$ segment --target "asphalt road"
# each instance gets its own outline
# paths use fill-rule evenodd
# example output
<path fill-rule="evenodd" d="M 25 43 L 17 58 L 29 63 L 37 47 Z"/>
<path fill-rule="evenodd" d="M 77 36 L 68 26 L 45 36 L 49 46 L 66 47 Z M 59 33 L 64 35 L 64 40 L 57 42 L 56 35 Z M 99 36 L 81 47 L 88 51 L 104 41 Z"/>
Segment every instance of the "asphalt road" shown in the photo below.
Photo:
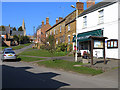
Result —
<path fill-rule="evenodd" d="M 118 86 L 118 71 L 116 70 L 113 71 L 115 72 L 110 72 L 95 76 L 92 76 L 80 74 L 70 72 L 66 72 L 62 70 L 58 70 L 44 67 L 39 67 L 41 66 L 34 65 L 30 63 L 20 62 L 3 62 L 2 69 L 2 88 L 117 88 Z"/>

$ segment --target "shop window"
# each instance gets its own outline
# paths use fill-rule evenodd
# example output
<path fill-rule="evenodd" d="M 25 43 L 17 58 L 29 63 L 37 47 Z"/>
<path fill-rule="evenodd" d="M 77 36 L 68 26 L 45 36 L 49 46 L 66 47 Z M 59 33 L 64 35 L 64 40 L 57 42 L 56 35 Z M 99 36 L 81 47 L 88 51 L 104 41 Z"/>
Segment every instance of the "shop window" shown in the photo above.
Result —
<path fill-rule="evenodd" d="M 107 48 L 118 48 L 118 40 L 114 39 L 110 39 L 112 40 L 108 40 L 107 43 Z"/>

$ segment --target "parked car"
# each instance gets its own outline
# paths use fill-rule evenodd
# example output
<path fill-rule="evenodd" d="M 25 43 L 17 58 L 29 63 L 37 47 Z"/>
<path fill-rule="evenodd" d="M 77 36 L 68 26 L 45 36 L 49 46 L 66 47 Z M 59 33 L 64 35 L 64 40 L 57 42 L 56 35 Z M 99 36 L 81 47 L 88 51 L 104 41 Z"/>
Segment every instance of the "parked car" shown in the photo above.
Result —
<path fill-rule="evenodd" d="M 11 48 L 5 48 L 3 51 L 14 50 Z"/>
<path fill-rule="evenodd" d="M 7 50 L 3 52 L 1 60 L 2 58 L 3 61 L 8 59 L 8 60 L 12 59 L 16 60 L 16 55 L 14 51 L 10 50 Z"/>

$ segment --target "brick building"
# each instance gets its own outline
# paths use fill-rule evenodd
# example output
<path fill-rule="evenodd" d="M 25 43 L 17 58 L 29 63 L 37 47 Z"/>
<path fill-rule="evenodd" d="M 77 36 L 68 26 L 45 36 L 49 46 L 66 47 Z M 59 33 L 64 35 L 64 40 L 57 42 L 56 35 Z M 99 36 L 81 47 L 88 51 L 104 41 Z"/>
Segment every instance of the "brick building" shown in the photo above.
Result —
<path fill-rule="evenodd" d="M 57 17 L 56 22 L 56 24 L 51 27 L 51 28 L 46 31 L 46 37 L 49 35 L 54 35 L 56 40 L 56 44 L 64 43 L 68 43 L 69 44 L 67 45 L 72 44 L 73 35 L 75 34 L 76 28 L 76 21 L 74 20 L 76 16 L 76 10 L 74 10 L 74 11 L 67 15 L 65 18 L 59 17 L 59 21 Z M 77 1 L 76 6 L 78 10 L 78 14 L 82 13 L 84 10 L 84 3 L 80 2 L 78 2 Z"/>
<path fill-rule="evenodd" d="M 45 40 L 46 36 L 46 32 L 51 26 L 49 23 L 49 17 L 46 18 L 46 23 L 45 25 L 43 20 L 42 23 L 41 27 L 37 30 L 37 43 L 43 43 Z"/>

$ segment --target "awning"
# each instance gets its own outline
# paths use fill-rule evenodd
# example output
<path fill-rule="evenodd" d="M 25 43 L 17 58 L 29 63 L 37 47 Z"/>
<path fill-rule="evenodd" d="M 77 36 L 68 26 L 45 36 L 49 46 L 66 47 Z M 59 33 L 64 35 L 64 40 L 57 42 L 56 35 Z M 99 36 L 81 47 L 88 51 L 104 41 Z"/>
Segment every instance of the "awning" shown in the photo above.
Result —
<path fill-rule="evenodd" d="M 98 29 L 96 30 L 95 30 L 87 32 L 81 33 L 77 35 L 77 41 L 81 42 L 85 41 L 89 41 L 92 40 L 88 37 L 93 36 L 98 36 L 102 37 L 103 35 L 103 31 L 104 30 Z M 73 40 L 74 43 L 76 40 L 76 35 L 74 35 Z"/>

